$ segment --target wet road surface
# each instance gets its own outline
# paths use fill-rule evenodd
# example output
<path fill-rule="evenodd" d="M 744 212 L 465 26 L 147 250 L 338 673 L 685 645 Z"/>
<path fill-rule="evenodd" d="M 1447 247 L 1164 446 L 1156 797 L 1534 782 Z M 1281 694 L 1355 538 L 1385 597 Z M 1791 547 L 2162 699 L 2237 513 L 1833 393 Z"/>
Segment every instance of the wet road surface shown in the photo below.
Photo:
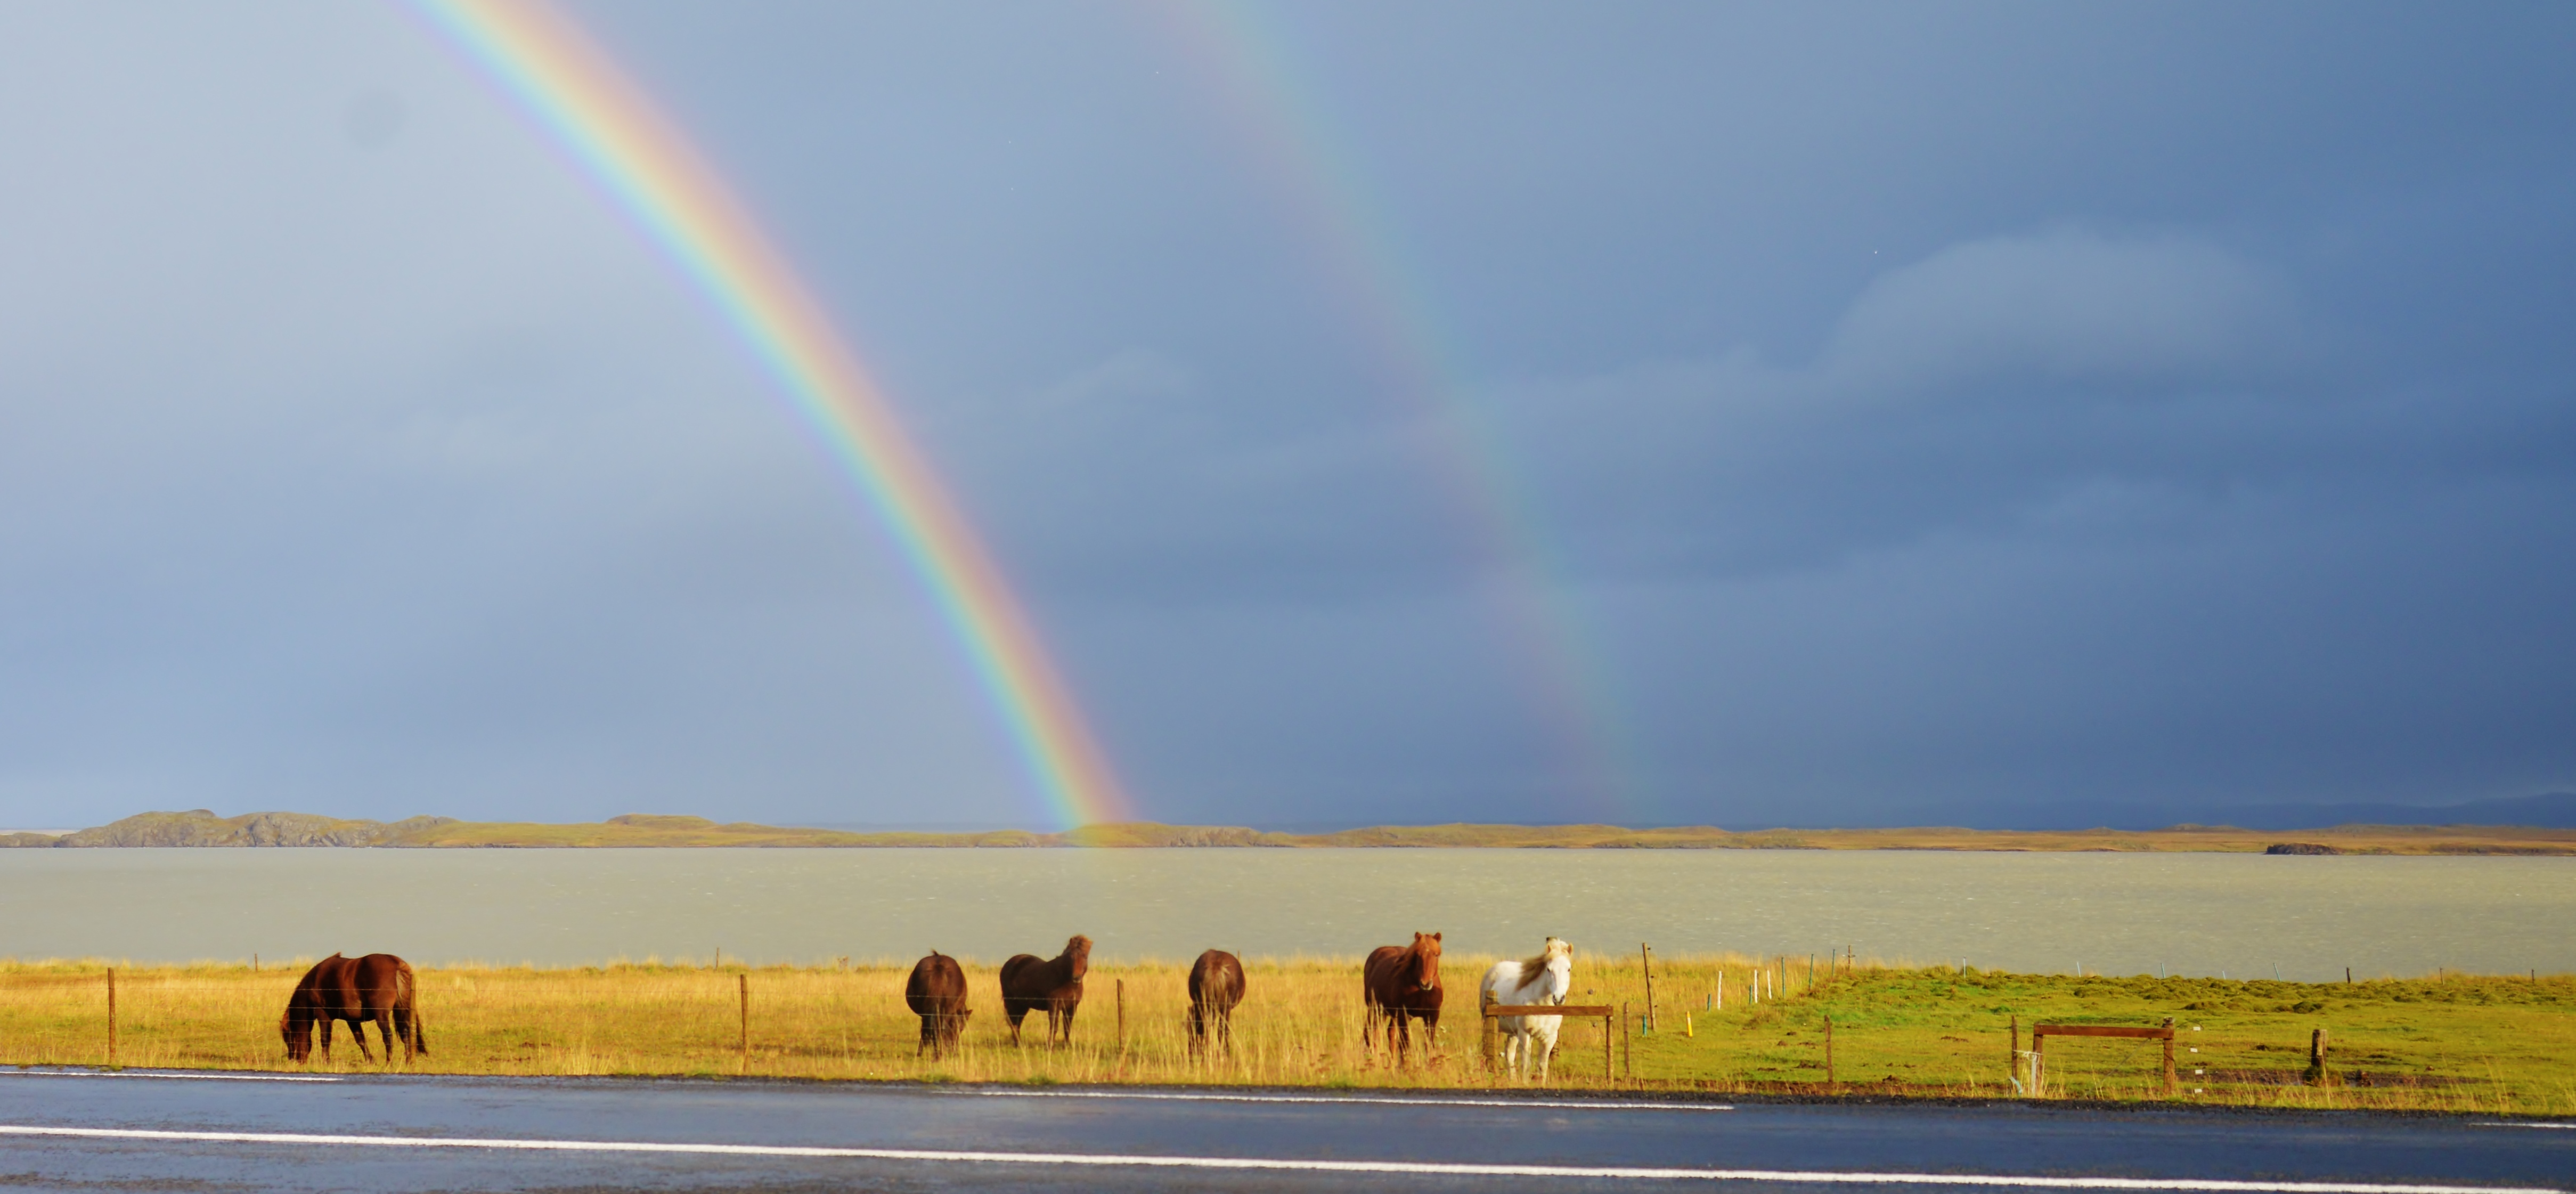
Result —
<path fill-rule="evenodd" d="M 1543 1098 L 1116 1091 L 581 1079 L 351 1078 L 317 1081 L 0 1070 L 0 1190 L 536 1190 L 1419 1189 L 1423 1190 L 2092 1188 L 2288 1190 L 2303 1182 L 2376 1187 L 2478 1186 L 2576 1191 L 2576 1127 L 2501 1126 L 2456 1118 L 2009 1106 L 1678 1104 Z"/>

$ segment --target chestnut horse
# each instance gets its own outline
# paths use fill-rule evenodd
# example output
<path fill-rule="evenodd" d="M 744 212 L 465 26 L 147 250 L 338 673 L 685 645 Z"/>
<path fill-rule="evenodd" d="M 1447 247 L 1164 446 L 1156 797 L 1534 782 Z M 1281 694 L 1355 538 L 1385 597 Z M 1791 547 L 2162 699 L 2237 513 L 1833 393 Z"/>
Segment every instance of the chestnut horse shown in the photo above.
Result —
<path fill-rule="evenodd" d="M 1012 1044 L 1018 1045 L 1022 1019 L 1031 1011 L 1042 1010 L 1047 1013 L 1050 1045 L 1055 1044 L 1060 1030 L 1064 1044 L 1070 1044 L 1074 1014 L 1082 998 L 1091 940 L 1078 934 L 1069 940 L 1062 955 L 1047 961 L 1023 953 L 1004 961 L 999 974 L 1004 1011 L 1010 1025 Z"/>
<path fill-rule="evenodd" d="M 1188 976 L 1190 1051 L 1194 1057 L 1204 1053 L 1212 1029 L 1229 1056 L 1231 1052 L 1230 1014 L 1243 997 L 1245 981 L 1239 958 L 1228 952 L 1210 949 L 1198 956 Z"/>
<path fill-rule="evenodd" d="M 1364 968 L 1364 998 L 1369 1020 L 1363 1034 L 1364 1050 L 1373 1049 L 1378 1016 L 1386 1017 L 1388 1045 L 1401 1066 L 1409 1054 L 1409 1020 L 1421 1018 L 1426 1024 L 1426 1055 L 1435 1041 L 1443 994 L 1439 981 L 1441 933 L 1423 934 L 1417 932 L 1410 947 L 1382 946 L 1369 953 Z"/>
<path fill-rule="evenodd" d="M 416 1005 L 416 984 L 413 971 L 403 959 L 389 954 L 372 954 L 352 960 L 335 953 L 309 969 L 295 988 L 279 1025 L 290 1060 L 301 1062 L 311 1057 L 315 1025 L 319 1023 L 322 1057 L 328 1062 L 334 1021 L 347 1021 L 363 1057 L 373 1062 L 365 1037 L 365 1026 L 370 1020 L 378 1026 L 390 1064 L 396 1038 L 403 1042 L 406 1061 L 427 1051 L 424 1025 Z"/>
<path fill-rule="evenodd" d="M 920 1040 L 915 1057 L 927 1048 L 936 1059 L 948 1048 L 954 1047 L 972 1011 L 967 1006 L 966 979 L 958 962 L 934 950 L 915 965 L 905 986 L 905 1002 L 921 1019 Z"/>

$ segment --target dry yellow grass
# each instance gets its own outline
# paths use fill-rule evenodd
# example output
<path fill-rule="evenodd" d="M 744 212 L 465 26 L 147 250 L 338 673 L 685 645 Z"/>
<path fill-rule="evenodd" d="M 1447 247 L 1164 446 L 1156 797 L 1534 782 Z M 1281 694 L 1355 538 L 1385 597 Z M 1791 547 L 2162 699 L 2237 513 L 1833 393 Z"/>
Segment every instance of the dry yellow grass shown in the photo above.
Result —
<path fill-rule="evenodd" d="M 1602 1032 L 1591 1023 L 1567 1020 L 1550 1085 L 1567 1089 L 1694 1090 L 1728 1094 L 1856 1094 L 2012 1098 L 2004 1067 L 2008 1022 L 2149 1023 L 2166 1014 L 2203 1026 L 2183 1064 L 2209 1069 L 2187 1101 L 2560 1114 L 2576 1112 L 2576 981 L 2563 977 L 2322 984 L 1975 974 L 1869 965 L 1811 989 L 1804 958 L 1786 967 L 1733 956 L 1656 959 L 1660 1032 L 1613 1035 L 1618 1077 L 1604 1078 Z M 1043 1018 L 1030 1020 L 1022 1047 L 1008 1044 L 992 965 L 968 963 L 973 1019 L 960 1048 L 945 1058 L 914 1057 L 918 1023 L 899 997 L 909 963 L 713 969 L 651 962 L 573 969 L 448 966 L 418 972 L 430 1053 L 410 1063 L 412 1072 L 496 1075 L 738 1075 L 827 1080 L 1483 1087 L 1505 1082 L 1483 1065 L 1473 1007 L 1476 981 L 1493 958 L 1452 954 L 1444 966 L 1452 1015 L 1436 1049 L 1402 1068 L 1363 1046 L 1355 959 L 1250 959 L 1232 1054 L 1193 1060 L 1184 1033 L 1186 967 L 1162 962 L 1094 966 L 1071 1048 L 1045 1048 Z M 275 1023 L 305 960 L 256 972 L 236 964 L 116 968 L 119 1065 L 289 1071 Z M 96 962 L 0 963 L 0 1064 L 95 1065 L 107 1062 L 106 965 Z M 2121 1099 L 2160 1097 L 2151 1044 L 2064 1041 L 2050 1045 L 2057 1094 Z M 1636 958 L 1579 955 L 1571 1001 L 1645 1008 L 1645 989 Z M 2312 1088 L 2295 1083 L 2311 1024 L 2336 1031 L 2339 1068 L 2378 1074 L 2374 1087 Z M 1837 1085 L 1825 1083 L 1821 1030 L 1825 1015 L 1836 1020 Z M 369 1070 L 342 1034 L 324 1070 Z M 1778 997 L 1753 1006 L 1744 995 L 1757 966 L 1778 986 Z M 747 1053 L 740 993 L 750 989 Z M 1709 1006 L 1722 982 L 1726 1007 Z"/>

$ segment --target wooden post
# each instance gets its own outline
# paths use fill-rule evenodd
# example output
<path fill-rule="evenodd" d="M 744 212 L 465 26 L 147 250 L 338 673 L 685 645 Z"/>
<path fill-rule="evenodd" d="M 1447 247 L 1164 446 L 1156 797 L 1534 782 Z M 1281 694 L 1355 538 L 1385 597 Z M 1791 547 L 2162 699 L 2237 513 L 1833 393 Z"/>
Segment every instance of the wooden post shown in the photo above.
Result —
<path fill-rule="evenodd" d="M 1615 1081 L 1615 1070 L 1613 1050 L 1613 1038 L 1610 1018 L 1606 1014 L 1601 1018 L 1603 1034 L 1605 1073 L 1605 1084 Z"/>
<path fill-rule="evenodd" d="M 1499 1069 L 1497 1051 L 1498 1020 L 1491 1010 L 1497 1004 L 1492 990 L 1481 990 L 1479 995 L 1481 1031 L 1480 1036 L 1480 1053 L 1488 1070 Z"/>
<path fill-rule="evenodd" d="M 2173 1038 L 2169 1036 L 2163 1040 L 2163 1074 L 2165 1093 L 2170 1096 L 2176 1093 L 2178 1085 Z"/>
<path fill-rule="evenodd" d="M 1651 952 L 1648 946 L 1641 942 L 1641 972 L 1643 976 L 1645 995 L 1645 1007 L 1642 1025 L 1644 1031 L 1652 1032 L 1655 1024 L 1655 1006 L 1654 1002 L 1651 967 Z"/>
<path fill-rule="evenodd" d="M 1620 1005 L 1619 1021 L 1620 1029 L 1621 1058 L 1626 1077 L 1630 1080 L 1634 1080 L 1633 1059 L 1633 1043 L 1630 1033 L 1630 1019 L 1629 1004 L 1623 1001 Z"/>
<path fill-rule="evenodd" d="M 1835 1085 L 1834 1028 L 1832 1018 L 1828 1015 L 1824 1018 L 1825 1032 L 1825 1053 L 1827 1084 L 1830 1091 Z"/>
<path fill-rule="evenodd" d="M 2044 1084 L 2044 1047 L 2045 1037 L 2035 1026 L 2030 1066 L 2030 1094 L 2034 1097 L 2039 1097 Z"/>
<path fill-rule="evenodd" d="M 113 967 L 108 967 L 106 973 L 107 1017 L 107 1058 L 109 1066 L 115 1066 L 117 1057 L 117 1020 L 115 971 Z"/>
<path fill-rule="evenodd" d="M 1124 988 L 1123 978 L 1114 980 L 1116 1015 L 1116 1039 L 1117 1055 L 1123 1060 L 1125 1053 L 1125 1025 Z"/>
<path fill-rule="evenodd" d="M 2020 1050 L 2018 1046 L 2019 1038 L 2017 1013 L 2011 1017 L 2010 1048 L 2008 1054 L 2008 1075 L 2018 1079 L 2020 1066 L 2019 1059 Z"/>
<path fill-rule="evenodd" d="M 260 969 L 259 955 L 255 952 L 254 955 L 254 963 L 253 967 L 254 973 L 258 973 Z"/>
<path fill-rule="evenodd" d="M 741 1071 L 747 1076 L 749 1059 L 748 1014 L 749 1005 L 748 986 L 748 974 L 737 975 L 740 998 L 740 1039 Z"/>

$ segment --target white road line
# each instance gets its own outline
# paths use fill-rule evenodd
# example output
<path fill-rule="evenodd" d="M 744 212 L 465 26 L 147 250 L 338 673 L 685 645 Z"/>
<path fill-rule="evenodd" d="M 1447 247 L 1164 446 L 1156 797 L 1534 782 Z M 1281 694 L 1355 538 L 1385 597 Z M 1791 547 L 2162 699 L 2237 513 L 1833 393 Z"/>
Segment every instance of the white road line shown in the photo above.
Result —
<path fill-rule="evenodd" d="M 2473 1126 L 2516 1128 L 2571 1130 L 2576 1130 L 2576 1122 L 2523 1122 L 2495 1121 L 2480 1123 Z"/>
<path fill-rule="evenodd" d="M 333 1083 L 344 1081 L 341 1077 L 326 1076 L 126 1071 L 29 1070 L 0 1070 L 0 1077 L 140 1078 L 194 1080 L 295 1082 Z"/>
<path fill-rule="evenodd" d="M 0 1136 L 41 1137 L 196 1143 L 229 1143 L 471 1149 L 591 1153 L 629 1153 L 1215 1170 L 1288 1171 L 1361 1174 L 1717 1181 L 1740 1180 L 1819 1184 L 1914 1185 L 2144 1191 L 2206 1191 L 2230 1194 L 2567 1194 L 2552 1187 L 2057 1177 L 2043 1176 L 1364 1161 L 753 1145 L 512 1139 L 436 1138 L 285 1133 L 179 1131 L 0 1125 Z"/>
<path fill-rule="evenodd" d="M 956 1093 L 983 1097 L 1048 1098 L 1308 1104 L 1350 1104 L 1437 1107 L 1478 1107 L 1707 1112 L 1736 1110 L 1732 1105 L 1642 1101 L 1553 1100 L 1362 1096 L 1053 1090 L 975 1089 Z"/>

